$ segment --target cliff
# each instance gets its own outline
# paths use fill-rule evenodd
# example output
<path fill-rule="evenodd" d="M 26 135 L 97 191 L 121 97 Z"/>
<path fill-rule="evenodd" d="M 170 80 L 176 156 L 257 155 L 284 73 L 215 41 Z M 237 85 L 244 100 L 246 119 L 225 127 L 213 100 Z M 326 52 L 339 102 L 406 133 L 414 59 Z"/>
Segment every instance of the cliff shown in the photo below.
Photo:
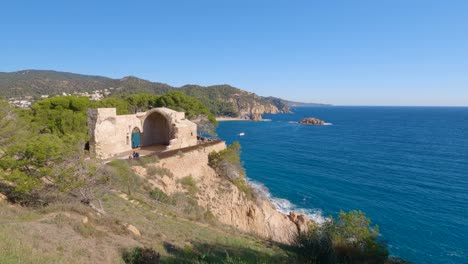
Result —
<path fill-rule="evenodd" d="M 165 158 L 153 165 L 159 168 L 163 168 L 171 171 L 172 175 L 155 178 L 151 178 L 146 168 L 141 166 L 133 167 L 135 172 L 143 178 L 149 179 L 149 183 L 165 192 L 167 195 L 187 191 L 181 182 L 184 177 L 190 176 L 195 180 L 198 191 L 194 196 L 199 206 L 209 210 L 216 218 L 220 222 L 234 227 L 243 232 L 254 234 L 266 239 L 270 239 L 277 242 L 289 243 L 292 235 L 299 231 L 307 228 L 309 220 L 301 215 L 292 214 L 288 216 L 278 212 L 269 200 L 264 197 L 258 197 L 255 199 L 250 199 L 233 184 L 228 180 L 217 175 L 215 171 L 208 165 L 208 154 L 212 151 L 220 151 L 226 147 L 224 142 L 210 147 L 207 147 L 172 157 Z"/>

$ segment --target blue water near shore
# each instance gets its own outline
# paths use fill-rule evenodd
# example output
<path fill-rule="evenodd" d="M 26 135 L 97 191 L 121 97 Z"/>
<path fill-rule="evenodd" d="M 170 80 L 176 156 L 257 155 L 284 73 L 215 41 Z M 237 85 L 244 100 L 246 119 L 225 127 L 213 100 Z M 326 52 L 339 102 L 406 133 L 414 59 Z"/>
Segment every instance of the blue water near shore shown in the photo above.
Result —
<path fill-rule="evenodd" d="M 468 263 L 468 108 L 417 107 L 299 107 L 292 109 L 294 114 L 264 115 L 272 122 L 253 122 L 237 121 L 221 122 L 217 131 L 220 137 L 228 142 L 239 141 L 242 147 L 242 156 L 249 178 L 266 186 L 280 210 L 302 210 L 318 220 L 323 216 L 336 215 L 340 209 L 346 210 L 361 209 L 379 226 L 384 239 L 388 241 L 391 253 L 416 263 Z M 325 126 L 302 125 L 295 123 L 305 117 L 317 117 L 333 124 Z M 244 132 L 245 136 L 239 137 L 239 132 Z"/>

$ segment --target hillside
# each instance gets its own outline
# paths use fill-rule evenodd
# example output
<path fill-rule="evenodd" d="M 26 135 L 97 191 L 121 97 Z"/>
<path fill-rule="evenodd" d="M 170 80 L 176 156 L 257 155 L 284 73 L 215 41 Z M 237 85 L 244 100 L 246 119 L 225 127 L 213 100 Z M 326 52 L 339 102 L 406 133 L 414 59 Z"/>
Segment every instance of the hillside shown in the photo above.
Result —
<path fill-rule="evenodd" d="M 216 116 L 239 117 L 249 119 L 256 119 L 261 118 L 261 114 L 268 113 L 288 113 L 290 105 L 296 105 L 301 103 L 290 102 L 279 98 L 271 97 L 263 97 L 225 84 L 210 86 L 187 85 L 180 87 L 174 87 L 164 83 L 152 82 L 131 76 L 118 79 L 114 79 L 105 77 L 45 70 L 25 70 L 11 73 L 0 72 L 0 98 L 24 98 L 29 96 L 34 98 L 38 98 L 42 95 L 61 95 L 63 92 L 69 94 L 86 92 L 91 93 L 97 90 L 101 90 L 108 89 L 110 96 L 119 96 L 137 93 L 144 93 L 159 94 L 176 89 L 180 90 L 204 103 Z"/>

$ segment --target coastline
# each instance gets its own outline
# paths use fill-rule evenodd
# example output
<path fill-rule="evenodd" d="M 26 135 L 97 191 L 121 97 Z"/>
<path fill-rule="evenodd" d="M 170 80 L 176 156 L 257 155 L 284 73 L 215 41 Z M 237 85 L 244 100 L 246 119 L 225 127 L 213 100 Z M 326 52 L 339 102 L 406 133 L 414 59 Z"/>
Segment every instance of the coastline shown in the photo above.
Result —
<path fill-rule="evenodd" d="M 229 121 L 250 121 L 252 120 L 242 118 L 234 117 L 216 117 L 216 121 L 220 122 Z"/>

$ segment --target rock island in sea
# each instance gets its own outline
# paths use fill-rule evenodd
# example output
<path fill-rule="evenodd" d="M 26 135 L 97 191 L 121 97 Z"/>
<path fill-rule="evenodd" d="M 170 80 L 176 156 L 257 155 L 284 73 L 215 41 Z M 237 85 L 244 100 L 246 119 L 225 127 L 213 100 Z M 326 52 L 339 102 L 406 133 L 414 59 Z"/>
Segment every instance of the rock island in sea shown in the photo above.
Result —
<path fill-rule="evenodd" d="M 325 125 L 326 123 L 325 121 L 312 117 L 308 117 L 310 118 L 305 118 L 298 122 L 301 124 L 319 125 Z"/>

